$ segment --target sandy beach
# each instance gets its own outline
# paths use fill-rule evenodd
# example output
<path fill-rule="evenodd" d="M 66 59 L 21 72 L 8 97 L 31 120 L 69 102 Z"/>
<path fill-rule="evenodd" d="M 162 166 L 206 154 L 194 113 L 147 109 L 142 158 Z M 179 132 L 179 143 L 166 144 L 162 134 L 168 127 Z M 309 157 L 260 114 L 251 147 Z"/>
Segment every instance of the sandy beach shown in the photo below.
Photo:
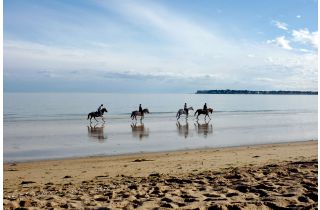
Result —
<path fill-rule="evenodd" d="M 166 152 L 100 157 L 93 157 L 70 159 L 27 162 L 4 163 L 4 209 L 14 209 L 20 207 L 28 209 L 138 209 L 167 209 L 171 208 L 186 209 L 286 209 L 299 208 L 312 209 L 318 206 L 318 176 L 317 141 L 238 147 L 213 149 L 206 149 Z"/>

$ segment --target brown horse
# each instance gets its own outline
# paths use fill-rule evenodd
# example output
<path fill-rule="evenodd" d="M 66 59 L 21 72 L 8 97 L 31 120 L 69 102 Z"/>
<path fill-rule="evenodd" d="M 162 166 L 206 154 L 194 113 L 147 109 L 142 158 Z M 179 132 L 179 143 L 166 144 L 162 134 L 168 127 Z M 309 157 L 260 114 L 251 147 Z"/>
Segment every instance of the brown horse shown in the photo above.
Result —
<path fill-rule="evenodd" d="M 199 109 L 195 112 L 194 117 L 197 113 L 197 119 L 198 121 L 198 116 L 202 114 L 206 115 L 205 116 L 205 118 L 204 118 L 205 120 L 208 115 L 209 119 L 211 119 L 209 115 L 210 112 L 212 115 L 213 109 L 212 108 L 208 108 L 206 111 L 202 109 Z"/>
<path fill-rule="evenodd" d="M 148 113 L 149 115 L 149 110 L 147 109 L 143 109 L 142 112 L 137 111 L 133 111 L 130 117 L 131 117 L 132 121 L 133 119 L 137 120 L 137 116 L 141 116 L 141 120 L 140 118 L 141 121 L 144 117 L 145 116 L 143 115 Z"/>

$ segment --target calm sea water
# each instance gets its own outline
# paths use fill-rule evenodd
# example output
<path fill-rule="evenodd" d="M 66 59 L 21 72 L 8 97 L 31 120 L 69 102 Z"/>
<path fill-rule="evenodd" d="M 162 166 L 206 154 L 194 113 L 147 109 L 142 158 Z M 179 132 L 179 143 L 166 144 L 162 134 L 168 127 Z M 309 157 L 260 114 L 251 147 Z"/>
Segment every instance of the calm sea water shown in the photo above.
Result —
<path fill-rule="evenodd" d="M 311 95 L 209 95 L 183 94 L 107 94 L 85 93 L 4 93 L 4 161 L 20 161 L 101 155 L 110 155 L 143 152 L 165 151 L 185 149 L 250 145 L 269 143 L 291 142 L 305 140 L 316 140 L 318 135 L 317 126 L 318 121 L 317 96 Z M 211 115 L 211 120 L 205 121 L 201 115 L 198 122 L 193 115 L 193 110 L 187 122 L 183 116 L 178 122 L 175 117 L 178 109 L 183 108 L 185 101 L 195 109 L 202 108 L 205 102 L 216 111 Z M 102 102 L 109 111 L 105 114 L 106 122 L 90 123 L 87 119 L 87 113 L 96 110 Z M 131 111 L 137 110 L 140 103 L 151 112 L 142 122 L 129 119 Z"/>

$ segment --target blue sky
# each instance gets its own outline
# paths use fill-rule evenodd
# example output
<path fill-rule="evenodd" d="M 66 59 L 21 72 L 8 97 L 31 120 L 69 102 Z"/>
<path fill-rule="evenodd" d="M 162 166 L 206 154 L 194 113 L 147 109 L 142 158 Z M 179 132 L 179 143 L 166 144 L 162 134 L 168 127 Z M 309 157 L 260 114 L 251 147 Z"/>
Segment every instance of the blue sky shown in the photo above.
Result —
<path fill-rule="evenodd" d="M 139 0 L 132 1 L 126 0 L 117 1 L 107 0 L 4 0 L 4 91 L 43 92 L 67 92 L 71 91 L 102 92 L 194 92 L 200 89 L 306 90 L 317 90 L 318 77 L 317 68 L 318 34 L 317 12 L 318 4 L 316 0 L 267 0 L 263 1 L 249 0 L 234 1 L 228 0 L 206 0 L 202 1 L 184 0 L 159 0 L 155 1 Z"/>

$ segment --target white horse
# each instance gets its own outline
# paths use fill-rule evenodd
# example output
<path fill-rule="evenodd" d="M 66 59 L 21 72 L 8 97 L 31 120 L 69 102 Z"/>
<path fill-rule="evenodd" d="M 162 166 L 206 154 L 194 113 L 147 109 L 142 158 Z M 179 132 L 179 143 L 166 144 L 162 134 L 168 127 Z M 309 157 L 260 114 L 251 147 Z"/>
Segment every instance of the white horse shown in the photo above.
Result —
<path fill-rule="evenodd" d="M 188 115 L 184 109 L 179 109 L 176 115 L 177 121 L 183 113 L 184 114 L 186 115 L 186 120 L 188 117 Z M 193 110 L 193 107 L 189 107 L 188 109 L 187 107 L 188 111 L 190 110 Z"/>

